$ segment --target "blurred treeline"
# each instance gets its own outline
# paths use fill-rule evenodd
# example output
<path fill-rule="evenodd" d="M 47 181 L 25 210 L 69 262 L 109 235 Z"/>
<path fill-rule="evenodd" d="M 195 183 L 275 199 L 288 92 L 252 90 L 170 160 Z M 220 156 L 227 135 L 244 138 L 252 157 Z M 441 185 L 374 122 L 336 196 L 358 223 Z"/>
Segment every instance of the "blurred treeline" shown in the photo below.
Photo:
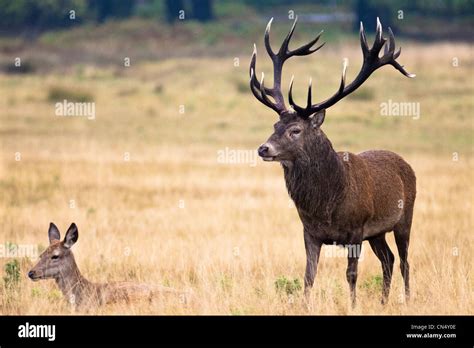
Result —
<path fill-rule="evenodd" d="M 165 21 L 170 23 L 180 19 L 190 19 L 200 21 L 208 21 L 219 20 L 222 15 L 233 15 L 237 18 L 243 14 L 239 12 L 244 7 L 250 8 L 257 13 L 268 11 L 276 7 L 286 7 L 310 5 L 320 5 L 339 11 L 344 10 L 355 14 L 356 24 L 360 19 L 369 24 L 369 30 L 375 16 L 381 16 L 387 24 L 395 23 L 400 10 L 406 13 L 415 14 L 424 18 L 452 20 L 474 16 L 474 0 L 468 0 L 350 0 L 267 0 L 263 1 L 247 0 L 234 1 L 228 0 L 57 0 L 0 0 L 0 30 L 4 33 L 20 29 L 25 30 L 44 30 L 88 23 L 100 23 L 110 19 L 116 19 L 132 17 L 141 17 Z"/>

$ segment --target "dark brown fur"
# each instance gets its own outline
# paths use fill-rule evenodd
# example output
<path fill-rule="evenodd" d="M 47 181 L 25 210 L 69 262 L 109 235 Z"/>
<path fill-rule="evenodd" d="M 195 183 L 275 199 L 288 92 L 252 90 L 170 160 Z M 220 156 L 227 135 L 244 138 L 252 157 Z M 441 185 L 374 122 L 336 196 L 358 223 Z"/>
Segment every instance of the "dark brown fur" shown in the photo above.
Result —
<path fill-rule="evenodd" d="M 260 155 L 266 159 L 280 161 L 283 167 L 287 189 L 295 204 L 304 227 L 304 236 L 307 255 L 307 264 L 305 276 L 305 290 L 307 294 L 314 282 L 321 246 L 325 244 L 360 246 L 367 239 L 382 264 L 384 276 L 383 297 L 382 302 L 386 301 L 389 293 L 394 257 L 385 240 L 385 232 L 395 231 L 395 237 L 401 260 L 401 268 L 405 283 L 406 295 L 409 296 L 409 267 L 407 259 L 407 252 L 416 191 L 416 177 L 410 166 L 397 154 L 387 151 L 368 151 L 358 154 L 346 152 L 335 152 L 331 143 L 320 127 L 324 119 L 325 113 L 321 112 L 307 120 L 301 118 L 294 114 L 288 114 L 275 125 L 275 132 L 259 150 Z M 348 256 L 347 278 L 351 289 L 352 299 L 355 302 L 355 289 L 358 258 Z"/>
<path fill-rule="evenodd" d="M 352 304 L 355 304 L 356 294 L 357 268 L 362 242 L 367 239 L 382 264 L 384 281 L 382 303 L 387 300 L 392 276 L 394 257 L 385 240 L 385 233 L 393 230 L 401 262 L 401 269 L 405 284 L 405 294 L 409 297 L 409 268 L 407 256 L 416 190 L 416 177 L 410 166 L 397 154 L 387 151 L 369 151 L 358 154 L 335 152 L 331 143 L 321 129 L 327 109 L 360 87 L 374 71 L 386 65 L 391 65 L 406 77 L 415 77 L 396 61 L 401 51 L 395 51 L 395 39 L 390 27 L 388 40 L 383 37 L 382 26 L 378 18 L 374 43 L 370 48 L 361 22 L 360 27 L 360 39 L 363 61 L 360 71 L 351 83 L 346 83 L 346 64 L 344 64 L 340 87 L 333 96 L 319 103 L 313 104 L 311 83 L 309 84 L 306 107 L 297 106 L 292 96 L 293 78 L 290 83 L 288 99 L 291 107 L 287 107 L 281 89 L 283 63 L 293 56 L 304 56 L 316 52 L 325 44 L 315 47 L 322 33 L 307 44 L 292 50 L 288 47 L 297 23 L 296 19 L 278 51 L 272 49 L 269 36 L 272 20 L 268 23 L 264 36 L 265 48 L 273 63 L 273 87 L 265 87 L 263 73 L 260 82 L 255 75 L 257 52 L 255 45 L 250 64 L 250 87 L 253 94 L 259 101 L 279 114 L 280 120 L 274 126 L 275 131 L 257 152 L 266 161 L 279 161 L 283 167 L 287 189 L 296 206 L 304 228 L 304 237 L 307 259 L 305 278 L 305 294 L 313 285 L 322 244 L 341 244 L 357 252 L 348 252 L 347 278 L 351 292 Z"/>

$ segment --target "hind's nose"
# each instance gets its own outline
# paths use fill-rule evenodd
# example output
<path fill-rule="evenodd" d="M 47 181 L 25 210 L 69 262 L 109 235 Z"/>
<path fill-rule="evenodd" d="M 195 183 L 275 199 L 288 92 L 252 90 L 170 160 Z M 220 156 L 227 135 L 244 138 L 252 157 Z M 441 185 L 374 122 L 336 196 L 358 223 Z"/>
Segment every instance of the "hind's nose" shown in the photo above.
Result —
<path fill-rule="evenodd" d="M 28 277 L 32 279 L 34 278 L 35 272 L 31 270 L 31 271 L 28 272 Z"/>
<path fill-rule="evenodd" d="M 266 157 L 268 154 L 269 147 L 265 144 L 262 145 L 258 148 L 258 152 L 259 156 L 264 157 Z"/>

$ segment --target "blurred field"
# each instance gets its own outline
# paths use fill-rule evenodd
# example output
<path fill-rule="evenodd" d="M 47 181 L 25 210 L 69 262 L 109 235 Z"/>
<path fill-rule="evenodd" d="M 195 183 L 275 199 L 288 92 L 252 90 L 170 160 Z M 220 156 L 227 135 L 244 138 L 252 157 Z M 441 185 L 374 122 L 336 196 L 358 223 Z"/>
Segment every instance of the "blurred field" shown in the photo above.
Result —
<path fill-rule="evenodd" d="M 271 133 L 276 116 L 253 98 L 247 86 L 251 40 L 239 56 L 241 66 L 234 67 L 234 56 L 176 59 L 117 67 L 71 69 L 69 74 L 54 72 L 44 75 L 0 75 L 0 191 L 0 243 L 47 245 L 48 222 L 54 221 L 63 233 L 73 220 L 78 225 L 80 237 L 73 249 L 82 274 L 92 281 L 133 280 L 193 289 L 195 299 L 186 305 L 173 298 L 149 303 L 106 307 L 96 313 L 163 314 L 474 314 L 472 234 L 473 124 L 473 47 L 466 44 L 418 44 L 402 41 L 403 51 L 399 61 L 418 77 L 408 80 L 389 66 L 378 71 L 359 91 L 329 110 L 323 128 L 338 151 L 358 152 L 367 149 L 386 149 L 398 152 L 414 167 L 419 182 L 409 257 L 412 273 L 412 302 L 403 303 L 402 284 L 397 255 L 389 305 L 381 306 L 381 266 L 366 242 L 363 261 L 359 262 L 358 307 L 350 309 L 345 273 L 346 259 L 326 256 L 328 246 L 324 247 L 310 305 L 303 304 L 301 290 L 277 292 L 275 280 L 298 278 L 302 284 L 305 261 L 302 226 L 286 192 L 281 167 L 273 163 L 221 164 L 216 160 L 219 149 L 256 149 Z M 315 100 L 329 96 L 338 87 L 342 57 L 349 57 L 349 79 L 356 75 L 362 57 L 356 40 L 346 45 L 328 45 L 312 58 L 292 58 L 285 68 L 285 85 L 294 73 L 296 99 L 303 104 L 308 77 L 313 76 Z M 0 286 L 0 314 L 47 314 L 72 313 L 53 281 L 31 282 L 25 275 L 34 260 L 21 259 L 21 279 L 15 287 Z M 96 119 L 54 116 L 55 97 L 48 94 L 57 88 L 91 95 L 96 104 Z M 380 116 L 380 103 L 390 100 L 421 103 L 421 118 Z M 258 69 L 272 74 L 263 46 L 259 45 Z M 392 250 L 396 251 L 392 233 L 388 237 Z M 459 67 L 452 67 L 453 57 L 459 58 Z M 0 259 L 2 270 L 10 258 Z M 21 161 L 14 160 L 16 152 L 21 152 Z M 260 43 L 260 35 L 251 38 Z M 77 206 L 70 209 L 70 200 Z"/>

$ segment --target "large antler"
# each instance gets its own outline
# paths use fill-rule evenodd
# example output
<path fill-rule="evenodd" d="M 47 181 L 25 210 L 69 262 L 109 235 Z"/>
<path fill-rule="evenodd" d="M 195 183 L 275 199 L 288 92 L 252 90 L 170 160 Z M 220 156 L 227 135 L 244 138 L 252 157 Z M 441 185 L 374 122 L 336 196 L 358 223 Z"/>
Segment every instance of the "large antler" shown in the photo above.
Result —
<path fill-rule="evenodd" d="M 315 39 L 304 45 L 294 50 L 289 50 L 288 46 L 296 26 L 297 20 L 297 16 L 288 34 L 282 44 L 279 51 L 275 54 L 272 49 L 270 43 L 269 34 L 273 18 L 269 21 L 265 31 L 264 41 L 266 49 L 273 63 L 273 70 L 274 76 L 272 89 L 264 86 L 264 76 L 263 71 L 260 83 L 256 77 L 256 60 L 257 52 L 255 43 L 251 60 L 250 69 L 250 87 L 255 97 L 261 102 L 274 110 L 280 115 L 289 111 L 285 104 L 281 89 L 281 80 L 283 63 L 289 58 L 293 56 L 301 56 L 308 55 L 320 49 L 324 44 L 312 49 L 321 36 L 322 32 L 319 33 Z M 269 97 L 273 98 L 273 102 Z"/>
<path fill-rule="evenodd" d="M 311 91 L 312 87 L 310 81 L 308 92 L 307 106 L 303 108 L 295 104 L 292 97 L 293 78 L 291 79 L 289 91 L 289 103 L 299 116 L 304 117 L 308 117 L 316 112 L 330 107 L 346 96 L 354 91 L 365 82 L 365 81 L 374 71 L 383 66 L 389 64 L 396 68 L 404 75 L 411 78 L 416 76 L 407 72 L 396 60 L 399 56 L 401 52 L 401 48 L 395 53 L 395 39 L 392 31 L 389 26 L 389 40 L 386 46 L 387 39 L 382 37 L 382 27 L 379 18 L 377 17 L 376 37 L 373 46 L 369 49 L 362 22 L 360 24 L 360 39 L 363 56 L 363 64 L 359 73 L 353 81 L 349 85 L 345 86 L 345 82 L 347 66 L 347 62 L 344 61 L 342 76 L 340 85 L 338 91 L 331 97 L 324 101 L 317 104 L 312 104 L 311 97 Z M 384 55 L 379 58 L 379 53 L 385 44 Z"/>

